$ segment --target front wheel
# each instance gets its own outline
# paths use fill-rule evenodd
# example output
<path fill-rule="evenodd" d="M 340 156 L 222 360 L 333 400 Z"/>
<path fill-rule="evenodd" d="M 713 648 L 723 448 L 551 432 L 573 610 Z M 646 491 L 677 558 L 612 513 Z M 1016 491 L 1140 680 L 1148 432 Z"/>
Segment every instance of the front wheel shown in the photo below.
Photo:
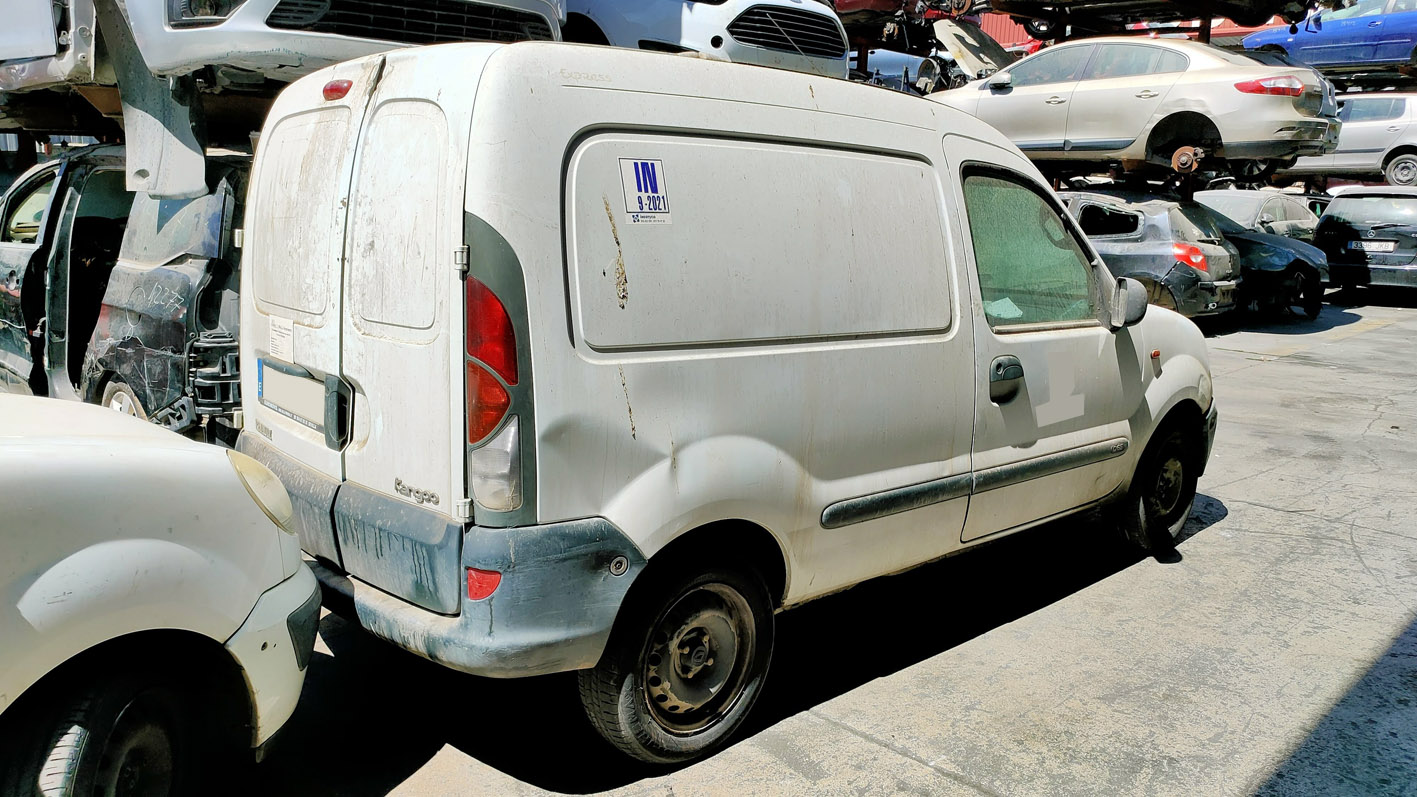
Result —
<path fill-rule="evenodd" d="M 1128 541 L 1144 552 L 1155 553 L 1168 550 L 1174 546 L 1188 518 L 1197 492 L 1198 466 L 1194 452 L 1196 448 L 1183 432 L 1181 426 L 1171 426 L 1154 439 L 1142 456 L 1122 510 L 1120 526 Z"/>
<path fill-rule="evenodd" d="M 115 377 L 106 386 L 101 400 L 102 405 L 119 412 L 145 420 L 149 417 L 135 392 L 126 383 Z"/>
<path fill-rule="evenodd" d="M 42 715 L 26 725 L 28 744 L 8 745 L 0 757 L 0 793 L 8 795 L 118 795 L 122 797 L 167 797 L 184 793 L 183 723 L 182 704 L 176 692 L 137 674 L 124 674 L 91 684 L 77 693 L 43 707 Z"/>
<path fill-rule="evenodd" d="M 1315 273 L 1300 269 L 1295 274 L 1289 307 L 1297 311 L 1310 320 L 1316 319 L 1321 313 L 1324 295 L 1324 289 L 1319 276 Z"/>
<path fill-rule="evenodd" d="M 1417 153 L 1404 153 L 1393 158 L 1387 165 L 1384 170 L 1385 181 L 1390 185 L 1397 186 L 1410 186 L 1417 185 Z"/>
<path fill-rule="evenodd" d="M 577 674 L 581 700 L 590 722 L 605 739 L 632 758 L 654 763 L 674 763 L 698 758 L 721 746 L 742 723 L 761 691 L 772 654 L 775 622 L 769 593 L 755 573 L 713 569 L 682 582 L 661 579 L 648 583 L 613 634 L 599 665 Z"/>

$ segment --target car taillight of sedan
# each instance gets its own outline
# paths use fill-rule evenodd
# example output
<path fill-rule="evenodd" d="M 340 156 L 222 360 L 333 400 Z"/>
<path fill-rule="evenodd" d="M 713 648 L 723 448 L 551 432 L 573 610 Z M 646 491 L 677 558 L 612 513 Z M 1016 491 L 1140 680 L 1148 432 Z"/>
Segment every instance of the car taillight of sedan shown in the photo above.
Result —
<path fill-rule="evenodd" d="M 1304 90 L 1304 82 L 1293 76 L 1281 76 L 1243 81 L 1234 84 L 1236 89 L 1244 93 L 1296 97 L 1301 96 Z"/>

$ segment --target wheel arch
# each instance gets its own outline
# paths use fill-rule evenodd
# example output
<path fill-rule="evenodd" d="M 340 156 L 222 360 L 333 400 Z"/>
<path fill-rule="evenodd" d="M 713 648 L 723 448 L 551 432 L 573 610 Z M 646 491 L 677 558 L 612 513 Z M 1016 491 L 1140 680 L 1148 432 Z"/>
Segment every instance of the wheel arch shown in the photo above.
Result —
<path fill-rule="evenodd" d="M 1224 142 L 1217 126 L 1208 116 L 1197 111 L 1185 110 L 1169 114 L 1156 123 L 1148 134 L 1146 148 L 1146 159 L 1151 160 L 1164 160 L 1169 162 L 1173 151 L 1178 147 L 1188 144 L 1198 144 L 1216 147 L 1223 153 Z"/>
<path fill-rule="evenodd" d="M 1381 168 L 1385 172 L 1388 166 L 1393 160 L 1402 155 L 1417 155 L 1417 144 L 1405 143 L 1394 147 L 1384 154 L 1381 163 Z"/>
<path fill-rule="evenodd" d="M 53 691 L 68 688 L 74 683 L 97 677 L 116 667 L 159 667 L 182 673 L 182 686 L 197 690 L 203 697 L 202 715 L 217 720 L 203 723 L 220 734 L 219 743 L 231 748 L 232 743 L 249 749 L 254 741 L 256 710 L 245 675 L 239 664 L 219 641 L 195 632 L 175 629 L 154 629 L 134 632 L 100 642 L 73 655 L 24 689 L 6 709 L 3 719 L 26 716 L 27 710 L 46 700 Z"/>
<path fill-rule="evenodd" d="M 789 572 L 787 551 L 775 535 L 765 527 L 755 522 L 741 519 L 728 519 L 705 524 L 685 531 L 655 552 L 648 561 L 647 569 L 678 568 L 692 570 L 714 565 L 747 566 L 761 577 L 770 594 L 775 608 L 781 606 L 787 591 Z M 640 578 L 625 599 L 627 604 L 632 601 L 635 587 L 648 580 Z"/>
<path fill-rule="evenodd" d="M 1203 443 L 1205 436 L 1206 414 L 1193 397 L 1182 397 L 1169 407 L 1154 426 L 1142 445 L 1136 461 L 1143 462 L 1155 443 L 1164 439 L 1165 434 L 1178 427 L 1189 428 L 1195 433 L 1194 437 L 1187 436 L 1189 440 Z M 1198 459 L 1198 475 L 1203 474 L 1205 466 L 1203 452 L 1194 452 Z"/>

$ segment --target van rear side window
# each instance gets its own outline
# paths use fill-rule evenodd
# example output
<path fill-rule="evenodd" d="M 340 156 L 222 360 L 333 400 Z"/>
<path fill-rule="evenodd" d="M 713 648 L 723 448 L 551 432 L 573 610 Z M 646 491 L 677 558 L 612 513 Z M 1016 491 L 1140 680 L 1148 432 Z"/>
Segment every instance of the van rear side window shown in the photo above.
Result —
<path fill-rule="evenodd" d="M 252 207 L 261 208 L 250 233 L 254 246 L 248 256 L 254 264 L 253 282 L 257 301 L 319 318 L 330 306 L 330 286 L 337 283 L 343 221 L 338 217 L 341 169 L 348 142 L 349 110 L 342 107 L 332 107 L 283 119 L 261 142 L 261 159 L 265 162 L 251 196 Z"/>
<path fill-rule="evenodd" d="M 572 156 L 567 179 L 568 258 L 574 315 L 585 342 L 597 350 L 625 350 L 796 342 L 847 337 L 940 332 L 951 326 L 951 269 L 947 261 L 938 179 L 932 165 L 911 159 L 810 147 L 680 137 L 609 134 L 587 139 Z M 663 207 L 665 213 L 635 215 L 643 205 L 648 211 Z"/>

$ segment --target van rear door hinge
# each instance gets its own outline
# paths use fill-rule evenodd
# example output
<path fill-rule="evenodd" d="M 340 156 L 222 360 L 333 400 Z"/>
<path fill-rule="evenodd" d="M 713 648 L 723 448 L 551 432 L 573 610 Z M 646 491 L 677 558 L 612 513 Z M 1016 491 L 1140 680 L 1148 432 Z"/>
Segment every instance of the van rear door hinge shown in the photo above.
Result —
<path fill-rule="evenodd" d="M 468 245 L 462 245 L 455 248 L 454 253 L 454 261 L 455 269 L 460 276 L 466 276 L 468 271 L 470 251 Z"/>
<path fill-rule="evenodd" d="M 455 502 L 453 511 L 454 519 L 462 521 L 471 521 L 473 516 L 472 503 L 472 499 L 460 499 Z"/>

